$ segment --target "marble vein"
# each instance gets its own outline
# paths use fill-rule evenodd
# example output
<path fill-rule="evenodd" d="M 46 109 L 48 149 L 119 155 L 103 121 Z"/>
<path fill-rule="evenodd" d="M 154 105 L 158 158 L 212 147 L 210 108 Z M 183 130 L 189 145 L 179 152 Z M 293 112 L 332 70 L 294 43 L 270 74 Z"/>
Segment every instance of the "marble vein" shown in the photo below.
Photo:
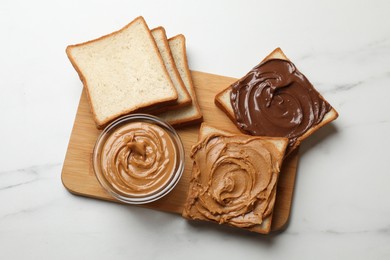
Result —
<path fill-rule="evenodd" d="M 61 165 L 60 163 L 55 163 L 53 164 L 48 164 L 36 165 L 24 168 L 19 169 L 0 172 L 0 178 L 2 185 L 0 187 L 0 191 L 21 186 L 22 185 L 30 184 L 37 181 L 41 180 L 45 178 L 42 174 L 43 171 L 46 171 Z M 6 184 L 5 185 L 6 181 L 10 181 L 10 184 Z"/>
<path fill-rule="evenodd" d="M 340 235 L 358 234 L 377 233 L 382 233 L 388 235 L 390 235 L 390 225 L 388 225 L 383 227 L 375 229 L 367 229 L 359 230 L 343 231 L 332 229 L 328 229 L 321 231 L 321 232 L 329 234 Z"/>
<path fill-rule="evenodd" d="M 342 235 L 351 235 L 356 234 L 354 235 L 375 234 L 381 234 L 385 235 L 390 236 L 390 225 L 386 225 L 388 226 L 385 226 L 373 229 L 352 230 L 340 230 L 329 228 L 330 229 L 319 230 L 310 228 L 309 230 L 301 231 L 291 231 L 287 230 L 282 234 L 286 234 L 291 236 L 295 236 L 309 234 L 324 234 L 341 236 Z"/>
<path fill-rule="evenodd" d="M 35 179 L 33 180 L 27 181 L 19 183 L 13 184 L 6 186 L 0 187 L 0 191 L 8 189 L 13 188 L 24 185 L 32 183 L 37 181 L 40 179 Z"/>
<path fill-rule="evenodd" d="M 60 176 L 59 171 L 61 163 L 56 163 L 52 164 L 48 164 L 36 165 L 20 169 L 0 172 L 0 182 L 3 186 L 0 186 L 0 203 L 3 207 L 0 207 L 0 221 L 18 215 L 34 212 L 51 204 L 58 198 L 55 195 L 47 196 L 47 194 L 53 194 L 53 190 L 57 190 L 60 184 L 59 178 Z M 13 198 L 11 204 L 9 198 Z"/>

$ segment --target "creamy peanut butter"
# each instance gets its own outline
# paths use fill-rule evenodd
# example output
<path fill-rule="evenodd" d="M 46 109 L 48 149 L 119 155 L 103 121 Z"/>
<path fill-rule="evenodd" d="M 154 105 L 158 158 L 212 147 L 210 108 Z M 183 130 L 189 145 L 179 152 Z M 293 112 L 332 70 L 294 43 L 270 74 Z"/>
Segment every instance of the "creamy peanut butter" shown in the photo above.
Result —
<path fill-rule="evenodd" d="M 144 122 L 132 122 L 117 128 L 106 140 L 102 148 L 101 161 L 102 174 L 109 185 L 122 195 L 129 196 L 139 197 L 155 193 L 162 189 L 172 177 L 175 173 L 176 155 L 174 143 L 169 134 L 159 126 Z"/>
<path fill-rule="evenodd" d="M 183 214 L 186 218 L 208 220 L 246 228 L 261 224 L 272 212 L 275 199 L 275 192 L 282 154 L 272 142 L 256 137 L 250 137 L 242 135 L 227 136 L 216 134 L 211 134 L 193 147 L 191 156 L 194 161 L 193 172 L 188 197 Z"/>

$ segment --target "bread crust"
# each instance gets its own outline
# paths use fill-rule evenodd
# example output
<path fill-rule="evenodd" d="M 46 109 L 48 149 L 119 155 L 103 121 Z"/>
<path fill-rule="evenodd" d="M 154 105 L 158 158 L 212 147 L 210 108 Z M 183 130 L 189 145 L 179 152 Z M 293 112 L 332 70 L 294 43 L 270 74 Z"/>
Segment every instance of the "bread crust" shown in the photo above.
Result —
<path fill-rule="evenodd" d="M 157 107 L 151 111 L 152 114 L 156 114 L 181 108 L 189 105 L 192 104 L 192 99 L 184 84 L 183 80 L 181 79 L 180 75 L 173 58 L 166 34 L 166 31 L 164 27 L 160 26 L 151 30 L 152 35 L 154 31 L 161 31 L 161 32 L 164 36 L 162 40 L 163 42 L 164 47 L 166 50 L 168 54 L 169 63 L 172 65 L 173 72 L 179 85 L 180 86 L 176 86 L 179 87 L 183 93 L 184 96 L 182 100 L 177 100 L 175 104 Z"/>
<path fill-rule="evenodd" d="M 225 113 L 234 124 L 235 121 L 235 115 L 229 111 L 229 109 L 225 104 L 222 97 L 226 94 L 231 91 L 231 87 L 230 86 L 226 89 L 225 89 L 217 94 L 214 100 L 215 105 Z"/>
<path fill-rule="evenodd" d="M 85 87 L 92 114 L 95 122 L 98 129 L 102 129 L 115 119 L 123 115 L 131 113 L 140 112 L 147 110 L 152 110 L 155 106 L 159 106 L 173 104 L 175 103 L 178 97 L 178 93 L 173 84 L 166 69 L 156 44 L 147 24 L 142 16 L 139 16 L 131 22 L 122 28 L 118 30 L 103 36 L 81 43 L 67 46 L 66 53 L 72 65 L 78 74 L 80 79 Z M 113 36 L 123 31 L 131 26 L 139 20 L 147 30 L 149 39 L 152 43 L 153 47 L 153 51 L 157 53 L 158 59 L 161 65 L 164 69 L 165 76 L 170 82 L 171 87 L 174 93 L 173 97 L 163 98 L 154 102 L 150 102 L 142 105 L 136 106 L 130 109 L 124 110 L 120 113 L 114 114 L 110 117 L 102 120 L 99 120 L 96 114 L 90 94 L 90 92 L 87 81 L 82 71 L 73 57 L 71 52 L 73 48 L 75 48 L 96 42 Z"/>
<path fill-rule="evenodd" d="M 181 46 L 180 44 L 180 46 L 182 49 L 181 54 L 182 52 L 182 58 L 184 61 L 184 69 L 187 75 L 189 80 L 189 84 L 188 88 L 192 98 L 192 102 L 191 106 L 197 111 L 197 114 L 193 116 L 189 117 L 184 117 L 179 119 L 169 120 L 168 121 L 172 126 L 177 127 L 181 127 L 199 123 L 203 121 L 203 116 L 198 102 L 197 101 L 197 96 L 196 91 L 193 84 L 191 73 L 189 69 L 187 57 L 186 52 L 185 36 L 181 34 L 175 36 L 168 39 L 168 42 L 173 41 L 177 40 L 175 39 L 180 39 Z M 173 111 L 171 112 L 167 112 L 170 113 L 176 113 Z M 177 112 L 180 113 L 180 111 Z M 185 109 L 187 108 L 182 108 Z"/>
<path fill-rule="evenodd" d="M 173 125 L 178 126 L 183 126 L 185 125 L 197 123 L 202 121 L 203 117 L 199 104 L 197 100 L 197 96 L 196 91 L 193 84 L 191 73 L 189 69 L 186 47 L 186 39 L 184 35 L 183 34 L 179 34 L 169 39 L 169 40 L 173 40 L 177 38 L 182 38 L 181 44 L 183 57 L 184 61 L 185 67 L 186 72 L 189 78 L 189 86 L 190 90 L 189 90 L 192 94 L 192 104 L 195 108 L 198 114 L 194 116 L 185 120 L 178 120 L 174 122 L 172 122 Z"/>

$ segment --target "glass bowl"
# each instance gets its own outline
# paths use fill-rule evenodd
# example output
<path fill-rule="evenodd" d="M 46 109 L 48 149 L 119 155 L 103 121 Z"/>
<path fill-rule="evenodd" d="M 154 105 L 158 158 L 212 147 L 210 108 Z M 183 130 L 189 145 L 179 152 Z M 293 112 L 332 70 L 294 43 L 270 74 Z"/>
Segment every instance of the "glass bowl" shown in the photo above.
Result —
<path fill-rule="evenodd" d="M 145 114 L 133 114 L 119 118 L 107 126 L 101 133 L 97 140 L 93 151 L 92 162 L 94 172 L 99 182 L 104 189 L 115 198 L 120 201 L 130 204 L 143 204 L 155 201 L 166 195 L 175 187 L 183 173 L 185 156 L 182 141 L 172 126 L 157 117 Z"/>

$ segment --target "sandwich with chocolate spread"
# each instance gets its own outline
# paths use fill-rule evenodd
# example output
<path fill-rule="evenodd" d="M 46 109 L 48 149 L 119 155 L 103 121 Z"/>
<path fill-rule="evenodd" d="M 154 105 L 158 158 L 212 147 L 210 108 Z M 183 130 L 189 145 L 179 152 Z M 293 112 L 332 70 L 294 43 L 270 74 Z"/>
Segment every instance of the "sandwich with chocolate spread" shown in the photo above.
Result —
<path fill-rule="evenodd" d="M 260 63 L 251 70 L 242 78 L 235 82 L 225 90 L 216 95 L 215 102 L 218 107 L 223 110 L 242 132 L 250 135 L 261 136 L 284 137 L 289 138 L 289 143 L 287 153 L 288 154 L 298 147 L 301 142 L 321 127 L 334 120 L 338 117 L 338 113 L 319 93 L 308 80 L 284 54 L 280 48 L 277 48 Z"/>

